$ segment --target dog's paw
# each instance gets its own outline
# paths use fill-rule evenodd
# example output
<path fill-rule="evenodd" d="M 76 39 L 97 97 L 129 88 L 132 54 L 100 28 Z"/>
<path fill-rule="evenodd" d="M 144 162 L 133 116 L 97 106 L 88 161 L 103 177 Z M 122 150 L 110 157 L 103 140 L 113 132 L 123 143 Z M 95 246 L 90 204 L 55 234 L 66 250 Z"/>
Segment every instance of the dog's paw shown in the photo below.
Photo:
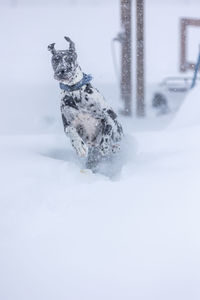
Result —
<path fill-rule="evenodd" d="M 102 155 L 103 156 L 109 155 L 111 150 L 109 141 L 108 137 L 103 137 L 100 143 L 100 147 L 99 148 Z"/>
<path fill-rule="evenodd" d="M 106 145 L 101 145 L 100 150 L 101 154 L 104 156 L 111 154 L 110 153 L 110 148 L 108 144 L 104 144 Z"/>
<path fill-rule="evenodd" d="M 72 144 L 76 151 L 78 156 L 81 157 L 86 157 L 88 153 L 88 149 L 86 145 L 83 141 L 84 140 L 74 140 L 76 141 L 72 141 Z"/>
<path fill-rule="evenodd" d="M 120 149 L 120 145 L 119 144 L 115 144 L 113 145 L 112 146 L 112 153 L 117 153 Z"/>

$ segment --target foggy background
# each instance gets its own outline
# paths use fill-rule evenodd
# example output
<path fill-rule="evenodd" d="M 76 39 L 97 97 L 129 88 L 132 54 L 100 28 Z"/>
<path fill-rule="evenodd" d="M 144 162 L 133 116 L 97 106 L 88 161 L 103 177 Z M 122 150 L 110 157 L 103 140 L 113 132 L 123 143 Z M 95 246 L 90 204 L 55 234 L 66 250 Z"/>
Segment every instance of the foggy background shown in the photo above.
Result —
<path fill-rule="evenodd" d="M 0 122 L 0 133 L 44 132 L 56 132 L 60 129 L 58 120 L 59 92 L 58 85 L 53 78 L 53 74 L 50 62 L 51 54 L 46 50 L 49 43 L 55 42 L 58 49 L 64 49 L 68 46 L 63 38 L 64 34 L 70 36 L 75 43 L 78 54 L 78 59 L 83 71 L 92 74 L 94 78 L 94 83 L 117 110 L 121 107 L 119 91 L 120 65 L 120 44 L 115 44 L 116 67 L 113 63 L 113 54 L 111 50 L 111 42 L 120 30 L 120 4 L 118 0 L 99 0 L 37 1 L 14 0 L 10 1 L 1 0 L 0 5 L 1 22 L 0 31 L 1 38 L 0 61 L 0 86 L 2 93 L 2 106 Z M 179 74 L 180 47 L 179 18 L 184 16 L 199 17 L 199 0 L 183 0 L 169 1 L 147 0 L 145 6 L 145 73 L 147 110 L 152 98 L 152 93 L 160 82 L 167 76 L 174 76 Z M 195 62 L 198 54 L 198 39 L 199 31 L 196 27 L 189 35 L 189 42 L 188 57 Z M 135 21 L 135 8 L 133 0 L 132 24 L 133 42 L 133 102 L 135 103 Z M 118 70 L 117 75 L 114 68 Z"/>

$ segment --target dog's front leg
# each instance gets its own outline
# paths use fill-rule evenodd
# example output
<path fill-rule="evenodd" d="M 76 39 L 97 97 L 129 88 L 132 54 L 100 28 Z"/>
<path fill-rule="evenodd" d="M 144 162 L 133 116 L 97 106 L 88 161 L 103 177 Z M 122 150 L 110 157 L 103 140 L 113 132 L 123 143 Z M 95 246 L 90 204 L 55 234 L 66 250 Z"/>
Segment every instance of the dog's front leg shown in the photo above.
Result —
<path fill-rule="evenodd" d="M 65 107 L 61 107 L 61 113 L 64 127 L 64 131 L 66 135 L 70 138 L 72 146 L 74 147 L 79 157 L 86 157 L 88 153 L 88 149 L 87 146 L 82 139 L 73 125 L 72 127 L 73 113 L 71 111 L 69 106 L 63 106 Z"/>
<path fill-rule="evenodd" d="M 69 126 L 65 128 L 65 132 L 70 138 L 72 146 L 74 147 L 79 157 L 86 157 L 88 153 L 88 149 L 86 145 L 82 139 L 79 135 L 74 127 L 70 126 Z"/>
<path fill-rule="evenodd" d="M 103 156 L 108 155 L 110 153 L 111 147 L 111 139 L 112 131 L 112 127 L 109 123 L 108 125 L 104 119 L 103 121 L 103 127 L 102 134 L 103 136 L 100 142 L 100 150 Z"/>

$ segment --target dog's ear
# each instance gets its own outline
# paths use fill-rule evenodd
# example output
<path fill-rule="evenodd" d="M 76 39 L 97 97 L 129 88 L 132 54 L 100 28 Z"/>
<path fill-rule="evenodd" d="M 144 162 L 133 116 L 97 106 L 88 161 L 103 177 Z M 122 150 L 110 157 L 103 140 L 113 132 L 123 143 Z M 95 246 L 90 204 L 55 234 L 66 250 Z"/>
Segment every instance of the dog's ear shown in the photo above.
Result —
<path fill-rule="evenodd" d="M 57 53 L 56 52 L 55 47 L 54 49 L 55 43 L 51 43 L 53 44 L 48 45 L 48 50 L 53 54 Z"/>
<path fill-rule="evenodd" d="M 67 42 L 69 42 L 69 50 L 73 52 L 75 52 L 75 45 L 73 41 L 68 37 L 64 36 L 66 37 L 64 37 Z"/>

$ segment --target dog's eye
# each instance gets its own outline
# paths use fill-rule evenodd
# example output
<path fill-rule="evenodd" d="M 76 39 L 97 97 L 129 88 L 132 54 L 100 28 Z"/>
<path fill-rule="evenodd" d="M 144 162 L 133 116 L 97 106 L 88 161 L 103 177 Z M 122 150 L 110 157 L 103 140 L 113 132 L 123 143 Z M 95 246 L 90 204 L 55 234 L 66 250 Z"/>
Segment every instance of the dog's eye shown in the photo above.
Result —
<path fill-rule="evenodd" d="M 54 63 L 58 63 L 60 60 L 60 56 L 56 56 L 55 57 L 54 56 L 52 60 Z"/>
<path fill-rule="evenodd" d="M 72 58 L 68 57 L 65 57 L 65 62 L 68 62 L 66 63 L 71 64 L 73 62 Z"/>

